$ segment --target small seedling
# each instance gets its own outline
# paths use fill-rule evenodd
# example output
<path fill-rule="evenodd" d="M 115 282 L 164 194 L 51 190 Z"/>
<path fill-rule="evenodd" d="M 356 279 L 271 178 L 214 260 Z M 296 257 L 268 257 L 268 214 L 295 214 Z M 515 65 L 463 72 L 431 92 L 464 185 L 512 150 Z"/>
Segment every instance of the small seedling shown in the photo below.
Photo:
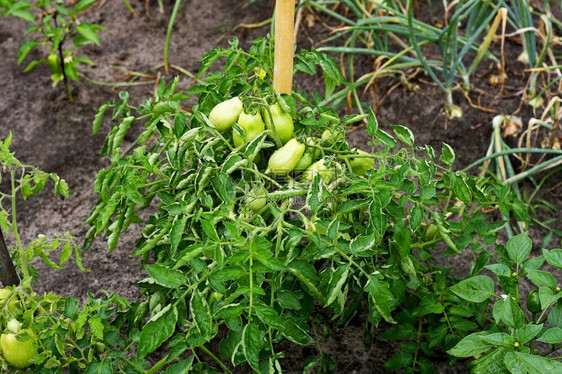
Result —
<path fill-rule="evenodd" d="M 63 0 L 38 0 L 32 3 L 25 0 L 0 0 L 0 15 L 16 17 L 23 19 L 32 24 L 25 32 L 25 34 L 34 34 L 36 38 L 26 40 L 21 46 L 18 52 L 18 65 L 22 63 L 33 49 L 42 46 L 48 46 L 49 52 L 47 56 L 31 61 L 23 71 L 29 71 L 42 64 L 47 63 L 50 69 L 53 86 L 63 81 L 69 100 L 73 101 L 69 85 L 69 79 L 79 82 L 78 64 L 94 64 L 88 57 L 76 55 L 76 48 L 93 43 L 100 46 L 98 32 L 105 29 L 102 26 L 80 20 L 79 16 L 94 4 L 97 0 L 82 0 L 75 4 L 65 5 Z"/>

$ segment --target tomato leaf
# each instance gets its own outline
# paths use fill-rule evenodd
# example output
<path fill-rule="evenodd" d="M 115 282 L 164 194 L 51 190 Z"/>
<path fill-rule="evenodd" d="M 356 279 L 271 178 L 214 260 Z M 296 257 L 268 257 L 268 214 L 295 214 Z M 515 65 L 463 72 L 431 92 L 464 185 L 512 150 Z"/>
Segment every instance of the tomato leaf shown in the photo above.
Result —
<path fill-rule="evenodd" d="M 442 149 L 442 153 L 440 157 L 440 160 L 445 164 L 450 167 L 453 163 L 455 159 L 455 153 L 453 149 L 449 144 L 443 143 Z"/>
<path fill-rule="evenodd" d="M 196 290 L 193 294 L 190 303 L 190 308 L 192 317 L 198 330 L 205 341 L 209 341 L 212 336 L 212 329 L 213 325 L 211 313 L 209 306 L 206 301 L 201 294 L 199 290 Z"/>
<path fill-rule="evenodd" d="M 158 313 L 152 317 L 149 321 L 142 329 L 140 336 L 137 352 L 140 357 L 143 357 L 152 352 L 161 346 L 163 342 L 171 336 L 175 330 L 178 314 L 176 307 L 170 304 L 166 306 Z"/>
<path fill-rule="evenodd" d="M 387 322 L 392 323 L 396 323 L 396 321 L 392 318 L 391 313 L 391 305 L 395 303 L 394 298 L 391 292 L 390 292 L 388 283 L 380 281 L 377 277 L 371 275 L 364 289 L 370 294 L 370 299 L 377 310 Z"/>
<path fill-rule="evenodd" d="M 259 371 L 259 361 L 260 353 L 262 345 L 262 340 L 258 325 L 251 323 L 246 325 L 243 331 L 243 340 L 242 345 L 244 354 L 249 364 L 254 370 Z"/>
<path fill-rule="evenodd" d="M 183 285 L 186 281 L 186 276 L 182 272 L 166 267 L 162 265 L 145 265 L 144 267 L 154 280 L 159 284 L 165 287 L 170 288 L 178 288 Z"/>

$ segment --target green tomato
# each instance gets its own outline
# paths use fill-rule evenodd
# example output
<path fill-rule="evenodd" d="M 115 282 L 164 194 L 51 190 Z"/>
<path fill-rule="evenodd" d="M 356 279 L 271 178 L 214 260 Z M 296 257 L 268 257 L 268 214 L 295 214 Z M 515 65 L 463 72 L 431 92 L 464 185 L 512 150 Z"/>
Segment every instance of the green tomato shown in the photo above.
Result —
<path fill-rule="evenodd" d="M 223 132 L 231 128 L 232 124 L 236 121 L 242 112 L 243 108 L 242 103 L 239 97 L 235 97 L 220 103 L 215 106 L 211 111 L 209 115 L 209 119 L 211 123 L 218 131 Z"/>
<path fill-rule="evenodd" d="M 17 368 L 24 368 L 31 365 L 31 361 L 38 353 L 36 345 L 35 347 L 36 341 L 35 335 L 30 329 L 21 331 L 27 333 L 29 337 L 26 341 L 18 340 L 18 334 L 9 333 L 0 335 L 0 346 L 3 358 L 11 365 Z"/>
<path fill-rule="evenodd" d="M 281 175 L 285 175 L 293 170 L 303 155 L 305 150 L 306 146 L 293 138 L 290 140 L 283 146 L 274 152 L 270 157 L 268 163 L 268 167 L 265 174 Z"/>
<path fill-rule="evenodd" d="M 322 133 L 321 137 L 321 141 L 323 145 L 329 146 L 342 141 L 345 139 L 343 132 L 339 131 L 326 130 Z"/>
<path fill-rule="evenodd" d="M 372 158 L 364 157 L 358 157 L 350 159 L 350 165 L 353 172 L 361 176 L 365 175 L 367 171 L 372 169 L 375 167 L 375 163 Z M 368 152 L 356 149 L 352 149 L 360 155 L 370 156 Z"/>
<path fill-rule="evenodd" d="M 317 156 L 317 151 L 315 148 L 311 147 L 306 147 L 305 153 L 303 155 L 295 167 L 294 170 L 298 172 L 301 172 L 305 170 L 310 166 Z M 311 145 L 314 143 L 313 142 L 312 138 L 307 138 L 307 145 Z"/>
<path fill-rule="evenodd" d="M 308 169 L 307 169 L 303 175 L 303 179 L 307 181 L 311 181 L 314 179 L 315 175 L 319 174 L 324 183 L 330 183 L 334 179 L 335 175 L 335 168 L 329 168 L 326 163 L 324 159 L 322 159 L 312 164 Z"/>
<path fill-rule="evenodd" d="M 322 134 L 321 136 L 321 140 L 325 142 L 329 141 L 330 139 L 331 141 L 334 136 L 334 134 L 329 130 L 325 130 Z"/>
<path fill-rule="evenodd" d="M 436 225 L 432 223 L 427 226 L 424 238 L 425 238 L 426 241 L 433 241 L 439 238 L 440 238 L 441 233 L 440 235 L 439 229 Z"/>
<path fill-rule="evenodd" d="M 236 148 L 244 144 L 249 142 L 265 131 L 265 125 L 259 113 L 253 114 L 247 114 L 243 111 L 238 118 L 238 125 L 244 130 L 245 134 L 245 138 L 240 137 L 234 130 L 233 133 L 233 141 Z"/>
<path fill-rule="evenodd" d="M 536 289 L 532 289 L 529 293 L 527 299 L 527 308 L 530 312 L 535 313 L 540 313 L 542 310 L 539 294 L 537 290 Z"/>
<path fill-rule="evenodd" d="M 311 154 L 310 152 L 306 151 L 300 159 L 294 169 L 295 171 L 300 172 L 301 172 L 307 169 L 312 163 L 314 159 L 314 153 Z"/>
<path fill-rule="evenodd" d="M 246 202 L 249 208 L 252 212 L 256 212 L 263 208 L 267 203 L 267 192 L 261 185 L 255 185 L 248 194 L 246 198 Z"/>
<path fill-rule="evenodd" d="M 283 144 L 287 143 L 293 136 L 294 128 L 293 120 L 290 114 L 283 111 L 278 102 L 269 106 L 269 110 L 271 113 L 271 117 L 270 119 L 269 113 L 264 113 L 264 118 L 268 128 L 273 128 Z M 271 123 L 271 119 L 272 117 L 273 121 L 273 127 Z"/>

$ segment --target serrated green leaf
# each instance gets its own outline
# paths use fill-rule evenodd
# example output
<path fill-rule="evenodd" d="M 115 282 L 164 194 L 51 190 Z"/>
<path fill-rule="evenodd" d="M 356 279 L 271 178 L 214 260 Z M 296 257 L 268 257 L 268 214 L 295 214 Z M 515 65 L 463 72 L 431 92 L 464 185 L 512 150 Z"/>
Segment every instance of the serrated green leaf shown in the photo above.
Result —
<path fill-rule="evenodd" d="M 186 275 L 180 271 L 172 269 L 162 265 L 156 264 L 152 265 L 146 265 L 144 266 L 147 271 L 154 280 L 159 284 L 165 287 L 170 288 L 178 288 L 186 283 Z"/>
<path fill-rule="evenodd" d="M 104 327 L 102 322 L 100 318 L 96 317 L 92 317 L 88 319 L 88 323 L 90 328 L 90 330 L 98 339 L 103 340 L 103 333 Z"/>
<path fill-rule="evenodd" d="M 367 131 L 369 135 L 373 138 L 375 137 L 378 129 L 378 122 L 374 113 L 371 107 L 369 107 L 369 112 L 367 120 Z"/>
<path fill-rule="evenodd" d="M 269 326 L 279 330 L 283 330 L 284 326 L 283 319 L 279 315 L 276 310 L 264 304 L 259 303 L 254 305 L 254 307 L 259 318 L 266 326 Z"/>
<path fill-rule="evenodd" d="M 414 231 L 419 227 L 423 219 L 424 215 L 424 211 L 422 207 L 418 205 L 414 205 L 411 210 L 410 212 L 410 216 L 409 221 L 411 230 Z"/>
<path fill-rule="evenodd" d="M 472 194 L 470 189 L 466 181 L 466 177 L 460 173 L 451 173 L 453 172 L 447 174 L 451 178 L 451 182 L 453 191 L 458 198 L 460 200 L 469 206 L 472 205 Z"/>
<path fill-rule="evenodd" d="M 65 263 L 71 256 L 73 252 L 73 250 L 72 246 L 70 242 L 66 242 L 63 247 L 63 249 L 61 252 L 59 263 L 61 265 Z"/>
<path fill-rule="evenodd" d="M 284 336 L 289 340 L 297 344 L 302 345 L 306 345 L 313 344 L 314 340 L 307 331 L 305 331 L 302 327 L 298 325 L 293 321 L 289 319 L 283 319 L 284 326 L 281 331 Z"/>
<path fill-rule="evenodd" d="M 443 143 L 442 149 L 442 153 L 440 157 L 441 161 L 448 166 L 452 165 L 455 159 L 455 153 L 453 149 L 449 144 Z"/>
<path fill-rule="evenodd" d="M 291 292 L 287 290 L 280 290 L 277 294 L 277 301 L 282 308 L 290 309 L 294 309 L 297 310 L 301 308 L 301 305 L 298 298 Z"/>
<path fill-rule="evenodd" d="M 73 299 L 69 297 L 65 299 L 64 314 L 66 316 L 72 319 L 75 319 L 77 311 L 78 311 L 78 303 Z"/>
<path fill-rule="evenodd" d="M 273 254 L 270 249 L 275 247 L 268 240 L 260 236 L 255 236 L 251 244 L 251 248 L 253 256 L 260 262 L 267 267 L 272 270 L 277 271 L 282 271 L 286 269 L 285 265 L 273 256 Z"/>
<path fill-rule="evenodd" d="M 172 335 L 175 330 L 175 326 L 177 321 L 178 315 L 177 309 L 170 304 L 163 308 L 161 312 L 152 317 L 150 320 L 142 329 L 137 350 L 137 353 L 141 358 L 152 352 L 161 346 L 163 342 L 167 340 Z"/>
<path fill-rule="evenodd" d="M 262 340 L 258 325 L 251 323 L 244 327 L 243 334 L 243 343 L 242 343 L 244 355 L 248 363 L 254 370 L 259 371 L 259 363 L 260 353 L 262 345 Z"/>
<path fill-rule="evenodd" d="M 396 136 L 399 140 L 405 144 L 410 147 L 413 147 L 415 140 L 414 135 L 410 129 L 404 126 L 398 125 L 393 125 L 392 128 Z"/>
<path fill-rule="evenodd" d="M 391 305 L 394 301 L 394 298 L 391 292 L 390 292 L 388 283 L 380 281 L 376 276 L 370 276 L 367 284 L 365 287 L 365 289 L 369 294 L 374 305 L 377 310 L 387 322 L 392 323 L 396 323 L 391 314 Z"/>
<path fill-rule="evenodd" d="M 198 331 L 205 340 L 205 341 L 209 341 L 212 336 L 212 327 L 213 325 L 211 313 L 209 306 L 206 300 L 197 289 L 193 294 L 190 303 L 190 311 Z"/>
<path fill-rule="evenodd" d="M 296 259 L 290 262 L 287 267 L 290 272 L 297 277 L 302 284 L 317 298 L 320 300 L 324 300 L 325 299 L 323 295 L 319 290 L 319 284 L 318 276 L 315 269 L 308 261 L 300 259 Z"/>
<path fill-rule="evenodd" d="M 338 266 L 337 270 L 334 271 L 331 276 L 327 291 L 328 291 L 328 296 L 325 305 L 326 307 L 330 305 L 335 301 L 337 297 L 342 291 L 342 287 L 346 284 L 350 266 L 349 264 L 343 264 Z"/>
<path fill-rule="evenodd" d="M 110 104 L 109 102 L 106 102 L 99 107 L 96 112 L 93 123 L 92 130 L 93 135 L 97 134 L 101 126 L 103 119 L 104 114 L 107 109 L 109 108 Z"/>
<path fill-rule="evenodd" d="M 221 307 L 215 314 L 214 317 L 215 319 L 228 318 L 236 317 L 240 316 L 247 307 L 247 303 L 245 301 L 238 303 L 234 303 L 222 306 Z"/>
<path fill-rule="evenodd" d="M 379 129 L 377 129 L 375 136 L 375 142 L 382 144 L 388 149 L 392 149 L 396 148 L 397 144 L 396 140 L 388 133 L 383 130 Z"/>

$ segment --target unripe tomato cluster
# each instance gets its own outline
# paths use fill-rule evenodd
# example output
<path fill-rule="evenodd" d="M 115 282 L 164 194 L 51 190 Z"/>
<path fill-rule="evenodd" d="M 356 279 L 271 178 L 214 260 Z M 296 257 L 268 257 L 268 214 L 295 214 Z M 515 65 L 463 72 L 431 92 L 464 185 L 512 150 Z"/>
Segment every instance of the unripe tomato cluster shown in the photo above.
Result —
<path fill-rule="evenodd" d="M 279 102 L 253 109 L 246 108 L 240 97 L 233 97 L 214 106 L 208 117 L 211 124 L 220 132 L 225 135 L 232 134 L 232 144 L 238 148 L 248 143 L 266 131 L 272 133 L 279 148 L 269 155 L 265 173 L 273 177 L 285 177 L 292 173 L 301 174 L 301 180 L 305 182 L 311 182 L 317 174 L 324 183 L 328 184 L 335 180 L 338 170 L 343 171 L 342 165 L 346 164 L 353 173 L 363 176 L 370 170 L 375 167 L 375 162 L 369 153 L 356 149 L 349 149 L 342 131 L 325 130 L 320 137 L 302 135 L 298 138 L 294 136 L 295 130 L 294 121 L 290 113 L 284 111 Z M 261 187 L 254 187 L 247 197 L 248 205 L 252 211 L 260 210 L 266 203 L 266 191 Z M 345 152 L 336 153 L 331 151 L 336 145 L 345 143 Z M 326 157 L 326 153 L 331 156 Z"/>

